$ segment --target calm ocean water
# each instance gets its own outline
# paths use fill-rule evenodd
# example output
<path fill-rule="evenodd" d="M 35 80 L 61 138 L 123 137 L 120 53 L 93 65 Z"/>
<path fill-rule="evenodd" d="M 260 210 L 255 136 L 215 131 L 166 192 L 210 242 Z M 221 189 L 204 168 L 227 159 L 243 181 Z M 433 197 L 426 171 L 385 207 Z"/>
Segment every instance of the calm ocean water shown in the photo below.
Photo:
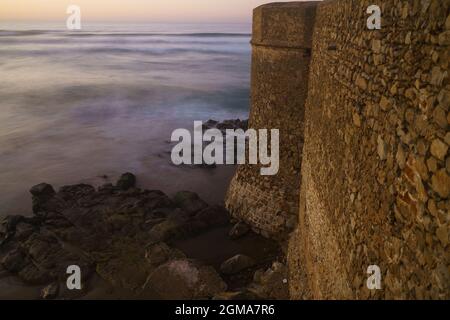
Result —
<path fill-rule="evenodd" d="M 197 191 L 211 202 L 220 201 L 232 172 L 231 168 L 205 171 L 173 167 L 166 159 L 171 147 L 167 142 L 173 129 L 183 127 L 191 128 L 194 120 L 244 118 L 248 117 L 249 93 L 250 46 L 250 25 L 84 25 L 82 32 L 67 32 L 63 26 L 1 24 L 0 31 L 0 215 L 30 213 L 28 189 L 33 185 L 44 181 L 58 186 L 82 182 L 97 184 L 113 181 L 121 173 L 128 171 L 137 173 L 141 187 L 161 189 L 169 193 L 176 190 L 189 189 Z M 107 179 L 99 177 L 107 174 Z"/>

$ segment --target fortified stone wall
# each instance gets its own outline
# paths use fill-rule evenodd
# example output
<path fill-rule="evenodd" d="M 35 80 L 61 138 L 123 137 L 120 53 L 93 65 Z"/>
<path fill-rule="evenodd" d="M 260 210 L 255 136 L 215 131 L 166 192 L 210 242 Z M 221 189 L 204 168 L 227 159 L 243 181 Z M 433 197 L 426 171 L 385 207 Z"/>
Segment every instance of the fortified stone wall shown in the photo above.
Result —
<path fill-rule="evenodd" d="M 280 129 L 280 172 L 274 176 L 260 176 L 260 166 L 248 165 L 240 165 L 231 183 L 226 200 L 227 207 L 233 216 L 250 224 L 254 230 L 268 237 L 284 238 L 296 227 L 298 214 L 298 199 L 300 179 L 301 152 L 303 145 L 303 133 L 304 107 L 307 95 L 312 30 L 314 21 L 316 2 L 304 2 L 300 5 L 296 3 L 281 3 L 265 5 L 255 9 L 254 14 L 252 48 L 253 46 L 251 80 L 251 112 L 248 127 L 255 129 Z"/>
<path fill-rule="evenodd" d="M 450 21 L 448 0 L 382 0 L 335 0 L 322 2 L 318 7 L 313 38 L 312 58 L 305 118 L 305 142 L 303 153 L 299 227 L 291 239 L 289 252 L 290 286 L 292 298 L 409 298 L 423 299 L 434 298 L 450 298 L 449 256 L 450 168 L 449 146 L 450 100 L 449 65 Z M 378 3 L 382 10 L 382 29 L 378 31 L 367 30 L 367 6 Z M 366 286 L 368 265 L 379 265 L 382 273 L 382 290 L 369 291 Z M 299 92 L 285 97 L 286 101 L 303 95 Z M 290 114 L 277 115 L 291 124 Z M 301 136 L 302 129 L 300 121 L 296 129 Z M 265 95 L 269 100 L 272 92 L 268 89 Z"/>

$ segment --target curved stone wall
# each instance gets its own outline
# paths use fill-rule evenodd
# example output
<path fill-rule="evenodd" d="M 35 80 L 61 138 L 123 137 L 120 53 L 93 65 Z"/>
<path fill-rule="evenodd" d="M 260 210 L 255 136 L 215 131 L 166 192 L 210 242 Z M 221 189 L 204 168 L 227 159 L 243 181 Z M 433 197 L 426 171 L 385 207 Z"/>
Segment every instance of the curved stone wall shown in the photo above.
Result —
<path fill-rule="evenodd" d="M 289 257 L 291 296 L 295 298 L 339 298 L 450 299 L 449 259 L 450 165 L 449 149 L 450 143 L 449 123 L 450 85 L 449 81 L 450 41 L 450 2 L 445 0 L 411 1 L 390 0 L 376 1 L 333 0 L 322 3 L 318 6 L 313 41 L 310 81 L 305 118 L 305 143 L 303 153 L 299 228 L 291 239 Z M 366 29 L 367 6 L 378 3 L 382 11 L 382 28 L 378 32 Z M 381 290 L 368 290 L 366 285 L 368 265 L 378 265 L 381 270 Z"/>
<path fill-rule="evenodd" d="M 261 177 L 257 166 L 240 166 L 231 184 L 226 203 L 232 214 L 266 236 L 285 238 L 298 225 L 290 235 L 288 257 L 290 293 L 293 299 L 313 298 L 318 299 L 450 299 L 449 255 L 450 209 L 450 70 L 450 2 L 446 0 L 330 0 L 317 3 L 276 3 L 257 8 L 254 12 L 251 128 L 281 128 L 280 153 L 280 174 L 272 177 Z M 381 8 L 382 30 L 367 30 L 367 7 L 376 4 Z M 368 266 L 377 265 L 381 272 L 381 290 L 367 289 Z"/>
<path fill-rule="evenodd" d="M 251 94 L 251 109 L 249 127 L 255 129 L 280 129 L 280 172 L 275 176 L 260 176 L 260 166 L 248 165 L 240 165 L 231 183 L 225 204 L 233 216 L 250 224 L 254 230 L 268 237 L 285 238 L 296 225 L 298 213 L 298 194 L 300 179 L 301 152 L 303 145 L 303 133 L 304 109 L 307 93 L 312 30 L 314 22 L 316 3 L 311 2 L 301 3 L 280 3 L 265 5 L 255 9 L 254 14 L 252 47 Z"/>

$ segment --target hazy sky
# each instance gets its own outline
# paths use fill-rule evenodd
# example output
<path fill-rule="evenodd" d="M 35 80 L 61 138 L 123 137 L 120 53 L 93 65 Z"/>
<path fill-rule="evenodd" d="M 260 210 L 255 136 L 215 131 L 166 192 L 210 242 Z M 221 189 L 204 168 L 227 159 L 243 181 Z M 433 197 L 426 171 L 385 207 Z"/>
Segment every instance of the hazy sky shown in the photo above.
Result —
<path fill-rule="evenodd" d="M 270 0 L 0 0 L 0 21 L 60 21 L 66 19 L 66 7 L 71 4 L 81 6 L 82 20 L 87 21 L 164 22 L 250 22 L 253 7 L 273 1 Z"/>

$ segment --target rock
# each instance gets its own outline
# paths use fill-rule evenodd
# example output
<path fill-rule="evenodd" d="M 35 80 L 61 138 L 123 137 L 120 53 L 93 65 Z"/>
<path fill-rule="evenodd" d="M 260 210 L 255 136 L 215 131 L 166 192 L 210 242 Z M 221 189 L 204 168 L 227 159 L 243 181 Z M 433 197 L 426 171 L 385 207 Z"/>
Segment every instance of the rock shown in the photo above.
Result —
<path fill-rule="evenodd" d="M 446 129 L 448 125 L 447 120 L 447 115 L 445 111 L 442 107 L 438 106 L 439 107 L 436 107 L 433 113 L 433 118 L 436 123 L 443 129 Z"/>
<path fill-rule="evenodd" d="M 448 30 L 449 31 L 445 31 L 440 34 L 439 35 L 438 37 L 439 41 L 439 45 L 442 46 L 449 46 L 450 44 L 450 31 Z"/>
<path fill-rule="evenodd" d="M 42 289 L 41 294 L 41 298 L 47 300 L 56 299 L 59 293 L 59 284 L 56 282 L 49 285 Z"/>
<path fill-rule="evenodd" d="M 430 83 L 433 85 L 437 86 L 441 86 L 444 80 L 447 76 L 448 75 L 447 71 L 443 72 L 439 66 L 434 66 L 431 73 Z"/>
<path fill-rule="evenodd" d="M 150 264 L 154 266 L 159 266 L 166 262 L 170 260 L 181 259 L 186 258 L 184 254 L 180 251 L 175 249 L 170 248 L 167 244 L 160 242 L 162 243 L 158 243 L 152 244 L 147 247 L 145 257 Z"/>
<path fill-rule="evenodd" d="M 438 193 L 441 197 L 445 199 L 449 197 L 450 195 L 450 178 L 446 171 L 446 169 L 440 169 L 432 178 L 432 187 L 434 191 Z"/>
<path fill-rule="evenodd" d="M 222 206 L 216 205 L 212 206 L 210 206 L 200 211 L 195 215 L 195 219 L 198 220 L 205 222 L 208 226 L 221 226 L 227 224 L 229 221 L 229 214 L 227 210 Z"/>
<path fill-rule="evenodd" d="M 450 145 L 450 132 L 447 132 L 447 133 L 444 140 L 446 141 L 444 142 L 448 145 Z"/>
<path fill-rule="evenodd" d="M 44 270 L 38 268 L 32 264 L 27 264 L 18 274 L 19 277 L 24 283 L 32 285 L 42 285 L 49 282 L 50 281 L 54 280 L 50 275 L 48 270 Z"/>
<path fill-rule="evenodd" d="M 392 104 L 390 100 L 384 96 L 383 95 L 380 101 L 380 106 L 383 111 L 388 111 L 391 107 Z"/>
<path fill-rule="evenodd" d="M 381 40 L 375 39 L 373 40 L 372 41 L 372 50 L 376 53 L 380 53 L 382 48 L 382 45 Z"/>
<path fill-rule="evenodd" d="M 260 300 L 260 296 L 256 295 L 254 292 L 247 290 L 242 290 L 244 291 L 228 292 L 222 292 L 218 294 L 215 295 L 212 300 L 225 301 L 229 301 L 238 300 L 242 301 L 243 300 Z"/>
<path fill-rule="evenodd" d="M 444 248 L 448 245 L 449 242 L 448 237 L 448 231 L 446 226 L 441 227 L 437 228 L 436 233 L 437 238 L 439 239 L 442 244 Z"/>
<path fill-rule="evenodd" d="M 291 216 L 286 219 L 286 226 L 288 229 L 289 230 L 294 230 L 298 225 L 298 216 L 294 216 L 296 215 L 292 216 Z"/>
<path fill-rule="evenodd" d="M 150 239 L 156 242 L 165 241 L 169 240 L 169 238 L 178 238 L 185 222 L 184 220 L 175 218 L 176 217 L 172 217 L 156 225 L 150 230 L 149 235 Z"/>
<path fill-rule="evenodd" d="M 356 80 L 356 84 L 360 89 L 365 90 L 367 89 L 367 83 L 366 79 L 361 76 L 358 76 Z"/>
<path fill-rule="evenodd" d="M 18 249 L 14 249 L 6 254 L 3 258 L 1 262 L 2 266 L 7 270 L 12 273 L 16 273 L 20 271 L 25 267 L 27 263 L 26 258 L 23 252 Z"/>
<path fill-rule="evenodd" d="M 361 128 L 361 118 L 359 114 L 357 113 L 353 113 L 353 122 L 355 126 L 359 128 L 360 126 Z"/>
<path fill-rule="evenodd" d="M 108 183 L 104 184 L 98 188 L 98 191 L 104 193 L 109 193 L 113 191 L 114 189 L 114 187 L 112 183 Z"/>
<path fill-rule="evenodd" d="M 207 207 L 208 205 L 207 203 L 200 199 L 200 198 L 196 193 L 188 191 L 181 191 L 176 194 L 173 199 L 176 206 L 184 210 L 186 213 L 191 214 L 195 213 Z"/>
<path fill-rule="evenodd" d="M 387 146 L 385 142 L 384 141 L 381 136 L 378 136 L 377 144 L 378 142 L 377 151 L 378 155 L 381 161 L 382 159 L 382 161 L 386 160 L 387 156 Z"/>
<path fill-rule="evenodd" d="M 403 169 L 405 168 L 406 160 L 406 154 L 404 149 L 401 144 L 400 144 L 397 151 L 396 156 L 397 163 L 401 169 Z"/>
<path fill-rule="evenodd" d="M 27 223 L 18 223 L 15 229 L 15 239 L 16 239 L 20 241 L 27 239 L 28 237 L 32 235 L 35 230 L 35 227 Z"/>
<path fill-rule="evenodd" d="M 255 283 L 251 286 L 256 293 L 264 299 L 285 300 L 289 299 L 289 288 L 287 280 L 288 276 L 288 272 L 287 267 L 283 264 L 278 262 L 274 262 L 271 267 L 264 272 L 260 272 L 257 277 L 255 273 L 254 279 Z"/>
<path fill-rule="evenodd" d="M 235 274 L 252 267 L 255 265 L 255 261 L 251 258 L 247 256 L 240 254 L 239 254 L 222 263 L 220 267 L 220 269 L 223 274 L 230 275 Z"/>
<path fill-rule="evenodd" d="M 42 183 L 34 186 L 30 189 L 30 193 L 35 197 L 41 198 L 42 197 L 49 197 L 55 194 L 55 192 L 53 188 L 50 184 L 44 183 Z"/>
<path fill-rule="evenodd" d="M 181 259 L 183 260 L 173 260 L 159 267 L 151 273 L 146 282 L 145 289 L 157 295 L 160 299 L 167 300 L 180 300 L 193 299 L 212 298 L 217 294 L 226 290 L 227 286 L 225 283 L 213 268 L 208 266 L 204 266 L 193 260 Z"/>
<path fill-rule="evenodd" d="M 218 123 L 218 121 L 212 120 L 211 119 L 209 120 L 203 124 L 203 130 L 207 130 L 215 127 Z"/>
<path fill-rule="evenodd" d="M 126 173 L 122 175 L 117 182 L 117 187 L 123 190 L 127 190 L 131 188 L 134 188 L 136 184 L 136 177 L 131 173 Z"/>
<path fill-rule="evenodd" d="M 174 197 L 173 200 L 177 206 L 181 206 L 184 202 L 191 200 L 198 200 L 199 198 L 198 194 L 194 192 L 188 191 L 179 191 L 181 192 L 177 192 Z"/>
<path fill-rule="evenodd" d="M 448 146 L 443 142 L 439 139 L 436 139 L 432 142 L 430 150 L 432 155 L 438 159 L 442 161 L 444 161 L 448 150 Z"/>
<path fill-rule="evenodd" d="M 427 158 L 427 166 L 429 170 L 429 171 L 433 172 L 433 173 L 437 171 L 438 167 L 438 164 L 436 158 L 432 157 L 431 156 L 428 160 Z"/>
<path fill-rule="evenodd" d="M 405 92 L 405 97 L 411 100 L 415 100 L 416 98 L 416 89 L 414 88 L 408 88 Z"/>
<path fill-rule="evenodd" d="M 246 224 L 243 222 L 239 222 L 233 226 L 229 233 L 230 238 L 235 240 L 240 238 L 246 235 L 250 230 L 250 229 L 247 224 Z"/>

